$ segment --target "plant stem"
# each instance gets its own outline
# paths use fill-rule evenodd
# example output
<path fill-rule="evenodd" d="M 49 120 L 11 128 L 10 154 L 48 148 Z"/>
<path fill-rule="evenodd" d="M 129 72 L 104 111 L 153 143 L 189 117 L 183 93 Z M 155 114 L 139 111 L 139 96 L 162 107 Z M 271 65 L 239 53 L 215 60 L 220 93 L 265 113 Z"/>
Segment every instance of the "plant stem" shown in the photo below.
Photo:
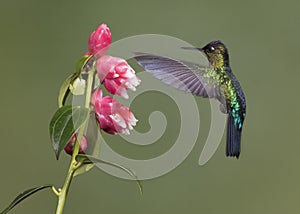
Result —
<path fill-rule="evenodd" d="M 75 143 L 74 149 L 71 160 L 67 175 L 63 186 L 61 190 L 59 190 L 58 197 L 58 202 L 56 212 L 56 214 L 62 214 L 70 185 L 74 174 L 76 170 L 80 167 L 82 163 L 78 163 L 76 160 L 76 155 L 77 157 L 80 147 L 80 143 L 88 123 L 89 115 L 89 113 L 87 119 L 80 128 L 78 134 L 76 144 Z M 86 92 L 85 104 L 84 108 L 90 109 L 90 100 L 92 91 L 93 83 L 94 71 L 93 69 L 89 71 L 88 76 Z"/>
<path fill-rule="evenodd" d="M 68 173 L 63 187 L 59 193 L 56 214 L 62 214 L 66 199 L 69 188 L 73 177 L 74 172 L 75 171 L 71 169 L 74 167 L 70 167 Z"/>

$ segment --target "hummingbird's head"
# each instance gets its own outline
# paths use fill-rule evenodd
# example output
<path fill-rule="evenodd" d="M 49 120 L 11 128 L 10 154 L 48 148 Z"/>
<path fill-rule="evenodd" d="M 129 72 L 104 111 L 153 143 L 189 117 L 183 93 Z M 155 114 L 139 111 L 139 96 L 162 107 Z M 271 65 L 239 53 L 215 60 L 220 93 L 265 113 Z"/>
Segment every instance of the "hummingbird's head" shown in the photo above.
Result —
<path fill-rule="evenodd" d="M 221 41 L 217 40 L 218 41 L 213 41 L 209 43 L 205 46 L 203 48 L 199 48 L 199 50 L 203 52 L 207 57 L 211 65 L 215 68 L 229 67 L 229 58 L 228 51 L 225 45 Z"/>

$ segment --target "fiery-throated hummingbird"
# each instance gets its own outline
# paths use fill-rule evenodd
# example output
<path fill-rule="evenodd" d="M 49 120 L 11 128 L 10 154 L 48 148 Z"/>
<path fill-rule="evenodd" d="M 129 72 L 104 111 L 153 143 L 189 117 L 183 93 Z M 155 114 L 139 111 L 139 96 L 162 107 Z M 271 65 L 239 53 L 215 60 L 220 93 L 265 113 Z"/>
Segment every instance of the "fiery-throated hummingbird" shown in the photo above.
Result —
<path fill-rule="evenodd" d="M 232 72 L 229 62 L 229 55 L 226 46 L 220 41 L 213 41 L 202 48 L 184 47 L 182 49 L 194 49 L 203 52 L 206 56 L 209 62 L 209 66 L 205 66 L 168 57 L 145 53 L 135 53 L 134 57 L 143 68 L 165 83 L 170 85 L 176 88 L 193 94 L 199 96 L 207 98 L 216 98 L 220 103 L 220 110 L 224 113 L 228 114 L 227 123 L 226 155 L 238 158 L 240 154 L 241 144 L 241 135 L 244 121 L 246 114 L 246 103 L 244 94 L 238 81 Z"/>

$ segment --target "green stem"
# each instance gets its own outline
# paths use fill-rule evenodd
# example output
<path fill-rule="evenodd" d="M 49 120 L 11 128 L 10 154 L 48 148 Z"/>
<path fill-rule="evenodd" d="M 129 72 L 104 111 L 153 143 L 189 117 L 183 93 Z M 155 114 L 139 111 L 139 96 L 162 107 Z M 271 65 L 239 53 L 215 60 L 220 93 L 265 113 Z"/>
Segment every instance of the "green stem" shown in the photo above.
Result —
<path fill-rule="evenodd" d="M 82 165 L 76 161 L 76 157 L 78 154 L 80 147 L 80 143 L 88 123 L 88 118 L 83 124 L 79 130 L 76 143 L 74 147 L 74 149 L 71 160 L 68 172 L 63 186 L 61 190 L 59 190 L 58 195 L 58 202 L 57 207 L 56 214 L 62 214 L 70 185 L 74 174 L 76 170 L 77 169 Z M 87 85 L 85 103 L 85 108 L 91 109 L 90 108 L 90 98 L 91 98 L 93 82 L 94 70 L 90 70 L 88 76 Z M 88 113 L 88 117 L 89 119 L 89 115 Z"/>
<path fill-rule="evenodd" d="M 63 187 L 60 191 L 58 197 L 58 202 L 57 207 L 56 214 L 62 214 L 66 199 L 69 188 L 73 177 L 74 172 L 73 167 L 70 167 L 68 173 Z"/>

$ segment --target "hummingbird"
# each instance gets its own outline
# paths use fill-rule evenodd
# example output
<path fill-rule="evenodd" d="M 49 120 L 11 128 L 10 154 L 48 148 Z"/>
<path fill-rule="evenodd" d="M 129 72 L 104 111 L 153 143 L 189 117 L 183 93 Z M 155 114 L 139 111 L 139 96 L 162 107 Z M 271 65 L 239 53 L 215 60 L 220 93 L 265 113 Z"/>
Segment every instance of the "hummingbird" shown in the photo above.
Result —
<path fill-rule="evenodd" d="M 140 66 L 141 66 L 147 71 L 153 74 L 153 76 L 165 83 L 180 90 L 202 97 L 215 99 L 220 102 L 220 111 L 228 115 L 227 118 L 226 155 L 227 156 L 239 158 L 241 149 L 241 137 L 243 124 L 246 114 L 246 100 L 242 89 L 237 79 L 233 73 L 230 66 L 228 49 L 223 42 L 216 40 L 218 41 L 213 41 L 201 48 L 189 47 L 181 47 L 184 49 L 201 51 L 207 58 L 210 66 L 205 66 L 164 56 L 139 52 L 135 54 L 134 58 Z"/>

